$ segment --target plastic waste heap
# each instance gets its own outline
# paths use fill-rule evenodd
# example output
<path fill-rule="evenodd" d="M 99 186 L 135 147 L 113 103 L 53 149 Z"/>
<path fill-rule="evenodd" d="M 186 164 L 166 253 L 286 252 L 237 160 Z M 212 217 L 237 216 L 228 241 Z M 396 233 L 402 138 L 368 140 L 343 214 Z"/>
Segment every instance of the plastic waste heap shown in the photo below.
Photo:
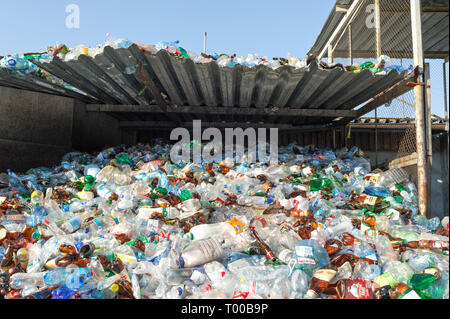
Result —
<path fill-rule="evenodd" d="M 417 188 L 403 169 L 373 170 L 363 151 L 357 148 L 333 150 L 292 144 L 279 148 L 279 164 L 248 163 L 245 156 L 239 164 L 233 158 L 224 158 L 218 163 L 171 163 L 170 154 L 171 145 L 162 140 L 156 140 L 150 145 L 122 146 L 106 149 L 95 155 L 73 152 L 65 155 L 59 165 L 51 168 L 38 167 L 21 174 L 10 171 L 0 173 L 0 299 L 180 299 L 203 298 L 238 299 L 258 298 L 361 299 L 445 299 L 449 297 L 449 218 L 426 218 L 419 214 Z"/>

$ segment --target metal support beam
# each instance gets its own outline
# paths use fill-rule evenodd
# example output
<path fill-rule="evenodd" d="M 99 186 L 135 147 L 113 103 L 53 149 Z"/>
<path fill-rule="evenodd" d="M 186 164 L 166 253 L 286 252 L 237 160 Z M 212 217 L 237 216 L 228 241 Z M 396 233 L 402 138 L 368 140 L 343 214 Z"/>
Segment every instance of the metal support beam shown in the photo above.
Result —
<path fill-rule="evenodd" d="M 412 89 L 406 85 L 418 72 L 418 70 L 414 71 L 416 72 L 411 73 L 408 77 L 394 85 L 394 86 L 383 92 L 379 94 L 371 100 L 358 110 L 358 118 L 372 111 L 377 107 L 385 104 L 395 98 L 402 95 Z"/>
<path fill-rule="evenodd" d="M 446 128 L 447 132 L 449 130 L 448 115 L 448 105 L 447 84 L 446 63 L 448 62 L 444 61 L 443 66 L 443 75 L 444 93 L 444 116 L 446 123 Z"/>
<path fill-rule="evenodd" d="M 422 85 L 417 85 L 414 87 L 415 103 L 416 127 L 417 162 L 418 189 L 419 197 L 419 209 L 421 214 L 428 217 L 430 214 L 428 207 L 429 202 L 428 193 L 427 175 L 428 171 L 427 164 L 427 156 L 426 147 L 427 135 L 425 117 L 425 112 L 424 89 Z M 424 63 L 422 33 L 421 6 L 420 0 L 410 0 L 411 6 L 412 45 L 414 61 L 414 65 L 423 69 Z"/>
<path fill-rule="evenodd" d="M 344 30 L 349 20 L 357 10 L 362 3 L 364 1 L 360 0 L 354 0 L 352 4 L 349 8 L 347 12 L 344 17 L 336 28 L 333 33 L 330 37 L 322 50 L 318 56 L 319 61 L 323 57 L 325 53 L 333 42 L 337 36 L 339 34 Z"/>
<path fill-rule="evenodd" d="M 426 96 L 425 103 L 426 107 L 425 108 L 426 120 L 427 142 L 427 166 L 428 164 L 431 170 L 432 162 L 432 136 L 431 101 L 431 88 L 430 67 L 430 63 L 425 63 L 424 73 L 425 93 L 425 98 Z M 429 173 L 428 180 L 428 185 L 431 185 L 431 172 Z"/>
<path fill-rule="evenodd" d="M 396 159 L 389 163 L 389 169 L 396 168 L 401 168 L 410 166 L 415 165 L 417 165 L 417 153 L 413 153 L 413 154 L 400 158 Z"/>
<path fill-rule="evenodd" d="M 296 130 L 300 131 L 305 130 L 320 130 L 314 125 L 308 125 L 296 126 L 289 124 L 262 123 L 230 122 L 203 122 L 202 120 L 201 126 L 205 128 L 211 127 L 218 128 L 276 128 L 280 130 Z M 155 121 L 123 121 L 119 123 L 120 128 L 125 128 L 139 130 L 158 130 L 162 128 L 175 128 L 173 122 Z M 180 122 L 178 127 L 191 128 L 193 127 L 193 122 Z"/>
<path fill-rule="evenodd" d="M 331 118 L 344 117 L 356 117 L 358 111 L 350 110 L 328 109 L 294 109 L 282 108 L 278 109 L 260 108 L 217 107 L 195 106 L 183 106 L 175 108 L 168 108 L 165 110 L 156 105 L 120 105 L 98 104 L 90 104 L 86 106 L 87 112 L 131 113 L 148 113 L 179 114 L 196 114 L 219 115 L 227 115 L 232 114 L 236 115 L 269 116 L 304 117 L 327 117 Z"/>
<path fill-rule="evenodd" d="M 447 6 L 423 6 L 422 8 L 422 12 L 431 13 L 448 13 L 449 11 L 449 7 Z M 407 10 L 402 7 L 392 7 L 392 5 L 391 4 L 390 8 L 387 8 L 381 9 L 382 14 L 383 13 L 409 13 L 408 10 Z M 336 12 L 343 12 L 343 13 L 347 12 L 350 7 L 350 5 L 336 5 Z"/>
<path fill-rule="evenodd" d="M 348 34 L 349 40 L 348 38 L 349 44 L 349 57 L 350 65 L 353 65 L 353 49 L 352 44 L 353 46 L 352 37 L 352 24 L 349 24 L 348 29 Z"/>
<path fill-rule="evenodd" d="M 384 49 L 382 53 L 392 58 L 402 59 L 412 59 L 412 51 L 407 51 L 409 52 L 404 51 L 388 50 Z M 357 50 L 357 48 L 353 48 L 353 56 L 360 58 L 377 58 L 375 50 Z M 449 52 L 429 51 L 425 51 L 424 56 L 427 59 L 445 59 Z M 339 49 L 335 47 L 333 53 L 334 58 L 348 58 L 348 48 Z"/>
<path fill-rule="evenodd" d="M 334 63 L 333 52 L 333 47 L 330 43 L 328 46 L 328 64 L 330 65 Z"/>
<path fill-rule="evenodd" d="M 376 40 L 377 54 L 377 58 L 381 56 L 381 15 L 380 4 L 380 0 L 375 0 L 375 24 Z"/>

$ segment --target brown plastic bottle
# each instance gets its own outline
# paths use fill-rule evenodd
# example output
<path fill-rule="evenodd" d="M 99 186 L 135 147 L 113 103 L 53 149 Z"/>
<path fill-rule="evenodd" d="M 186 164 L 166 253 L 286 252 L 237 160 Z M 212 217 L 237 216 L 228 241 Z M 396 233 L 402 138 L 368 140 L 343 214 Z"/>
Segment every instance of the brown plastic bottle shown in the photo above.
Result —
<path fill-rule="evenodd" d="M 0 266 L 2 270 L 6 271 L 10 269 L 10 268 L 14 266 L 14 251 L 13 244 L 9 244 L 9 245 L 5 252 L 3 257 L 0 262 Z"/>
<path fill-rule="evenodd" d="M 144 252 L 145 250 L 145 245 L 140 239 L 136 239 L 133 244 L 134 247 L 139 250 Z"/>
<path fill-rule="evenodd" d="M 0 225 L 0 246 L 7 237 L 8 233 L 8 231 L 3 227 L 5 226 Z"/>
<path fill-rule="evenodd" d="M 251 234 L 256 240 L 257 241 L 260 248 L 268 258 L 268 259 L 272 261 L 276 261 L 276 258 L 270 247 L 260 239 L 256 231 L 254 226 L 250 227 L 250 232 Z"/>
<path fill-rule="evenodd" d="M 423 249 L 444 249 L 448 250 L 449 248 L 449 241 L 445 241 L 425 240 L 421 240 L 419 241 L 415 241 L 407 242 L 406 245 L 408 248 L 412 248 L 414 249 L 418 248 Z"/>
<path fill-rule="evenodd" d="M 342 250 L 343 245 L 341 241 L 334 239 L 329 239 L 331 240 L 327 240 L 324 247 L 330 257 L 332 257 L 336 254 Z"/>
<path fill-rule="evenodd" d="M 309 288 L 306 294 L 309 298 L 314 299 L 320 294 L 324 292 L 329 287 L 330 283 L 334 278 L 338 270 L 336 266 L 332 264 L 329 264 L 316 271 L 313 276 L 310 282 Z"/>
<path fill-rule="evenodd" d="M 366 213 L 362 218 L 361 227 L 361 231 L 364 232 L 369 229 L 373 229 L 374 228 L 376 223 L 376 219 L 375 215 L 370 213 Z"/>
<path fill-rule="evenodd" d="M 399 283 L 389 290 L 389 295 L 391 299 L 421 299 L 419 295 L 405 283 Z"/>
<path fill-rule="evenodd" d="M 28 225 L 25 224 L 22 228 L 20 232 L 21 235 L 26 238 L 31 238 L 32 235 L 34 231 L 34 228 L 32 226 Z"/>
<path fill-rule="evenodd" d="M 329 296 L 330 297 L 335 299 L 339 299 L 338 285 L 339 281 L 336 283 L 331 285 L 331 283 L 322 293 Z"/>
<path fill-rule="evenodd" d="M 383 201 L 382 198 L 368 195 L 364 194 L 354 198 L 355 202 L 361 206 L 377 206 L 381 205 L 382 201 Z"/>
<path fill-rule="evenodd" d="M 133 294 L 132 285 L 128 280 L 127 280 L 120 279 L 115 282 L 119 287 L 117 299 L 135 299 Z"/>
<path fill-rule="evenodd" d="M 360 259 L 359 257 L 351 254 L 343 254 L 334 258 L 330 263 L 338 268 L 342 266 L 345 262 L 350 262 L 350 263 L 353 268 Z"/>

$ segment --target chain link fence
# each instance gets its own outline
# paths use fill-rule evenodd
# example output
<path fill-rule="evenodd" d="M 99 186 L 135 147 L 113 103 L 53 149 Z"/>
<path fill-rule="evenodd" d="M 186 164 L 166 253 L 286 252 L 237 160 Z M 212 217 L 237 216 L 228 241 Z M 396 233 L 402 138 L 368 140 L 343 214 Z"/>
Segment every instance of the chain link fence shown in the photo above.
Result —
<path fill-rule="evenodd" d="M 381 47 L 381 55 L 387 56 L 391 67 L 402 69 L 413 69 L 410 0 L 379 0 L 379 10 L 376 5 L 377 1 L 371 0 L 364 0 L 345 31 L 333 45 L 333 62 L 346 66 L 353 65 L 361 65 L 367 62 L 373 62 L 376 66 L 379 61 L 379 52 Z M 409 124 L 400 134 L 396 158 L 400 158 L 416 152 L 416 137 L 414 91 L 412 90 L 363 116 L 371 119 L 371 123 L 385 123 L 388 119 L 392 122 L 405 123 Z M 444 59 L 426 59 L 425 63 L 429 64 L 431 88 L 431 110 L 433 122 L 445 123 L 446 115 L 445 107 L 444 80 Z M 377 32 L 377 15 L 379 11 L 380 20 L 380 30 Z M 424 38 L 424 45 L 430 46 L 430 40 Z M 422 24 L 431 23 L 429 19 L 424 18 Z M 446 66 L 447 85 L 448 87 L 448 62 Z"/>

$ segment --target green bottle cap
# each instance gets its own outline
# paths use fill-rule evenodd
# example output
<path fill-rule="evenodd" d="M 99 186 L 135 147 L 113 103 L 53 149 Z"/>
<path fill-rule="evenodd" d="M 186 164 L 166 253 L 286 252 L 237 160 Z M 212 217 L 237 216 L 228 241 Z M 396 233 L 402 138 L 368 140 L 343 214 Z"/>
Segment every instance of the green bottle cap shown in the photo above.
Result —
<path fill-rule="evenodd" d="M 399 196 L 394 196 L 394 200 L 398 203 L 403 203 L 403 197 Z"/>
<path fill-rule="evenodd" d="M 191 194 L 188 190 L 184 189 L 180 192 L 180 197 L 182 201 L 185 201 L 190 199 L 192 195 Z"/>
<path fill-rule="evenodd" d="M 161 187 L 157 187 L 155 190 L 155 192 L 160 194 L 164 196 L 168 194 L 168 193 L 167 189 Z"/>

